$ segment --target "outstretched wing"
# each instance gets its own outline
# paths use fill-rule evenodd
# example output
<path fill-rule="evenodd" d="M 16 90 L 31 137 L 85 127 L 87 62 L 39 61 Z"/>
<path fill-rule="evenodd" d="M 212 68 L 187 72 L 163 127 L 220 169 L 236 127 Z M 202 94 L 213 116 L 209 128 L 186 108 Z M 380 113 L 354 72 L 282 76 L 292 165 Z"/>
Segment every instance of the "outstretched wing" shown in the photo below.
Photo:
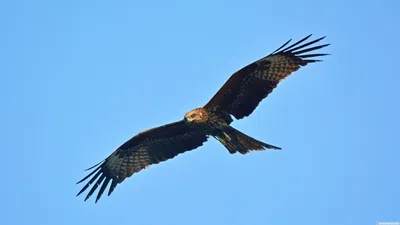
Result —
<path fill-rule="evenodd" d="M 89 170 L 95 168 L 91 173 L 78 182 L 78 184 L 90 178 L 88 182 L 80 191 L 77 196 L 93 185 L 86 197 L 85 201 L 94 193 L 100 185 L 100 188 L 97 195 L 96 202 L 99 200 L 107 186 L 111 182 L 108 195 L 112 193 L 116 186 L 134 173 L 136 173 L 150 165 L 158 163 L 172 158 L 179 154 L 196 148 L 200 146 L 206 141 L 208 137 L 203 131 L 194 129 L 187 126 L 183 120 L 155 128 L 139 133 L 121 146 L 102 162 L 88 169 Z"/>
<path fill-rule="evenodd" d="M 303 54 L 328 46 L 329 44 L 320 45 L 307 48 L 306 47 L 316 43 L 323 39 L 324 37 L 302 44 L 312 35 L 310 35 L 287 47 L 284 48 L 291 40 L 287 42 L 271 54 L 255 62 L 250 64 L 233 74 L 223 86 L 205 106 L 208 109 L 227 112 L 232 115 L 237 119 L 241 119 L 251 114 L 262 100 L 268 96 L 277 86 L 280 81 L 299 69 L 302 66 L 315 62 L 321 61 L 314 58 L 328 54 Z"/>

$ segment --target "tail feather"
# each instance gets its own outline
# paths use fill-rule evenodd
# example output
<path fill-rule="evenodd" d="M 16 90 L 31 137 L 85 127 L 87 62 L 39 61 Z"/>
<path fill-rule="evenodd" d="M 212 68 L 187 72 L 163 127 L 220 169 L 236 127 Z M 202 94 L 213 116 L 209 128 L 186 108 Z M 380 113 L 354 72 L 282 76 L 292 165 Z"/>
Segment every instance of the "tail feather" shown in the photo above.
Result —
<path fill-rule="evenodd" d="M 241 132 L 230 126 L 222 132 L 220 134 L 216 135 L 216 139 L 220 141 L 228 150 L 231 154 L 238 152 L 242 153 L 240 154 L 245 154 L 251 151 L 257 150 L 274 149 L 281 149 L 279 147 L 264 143 L 244 134 Z"/>

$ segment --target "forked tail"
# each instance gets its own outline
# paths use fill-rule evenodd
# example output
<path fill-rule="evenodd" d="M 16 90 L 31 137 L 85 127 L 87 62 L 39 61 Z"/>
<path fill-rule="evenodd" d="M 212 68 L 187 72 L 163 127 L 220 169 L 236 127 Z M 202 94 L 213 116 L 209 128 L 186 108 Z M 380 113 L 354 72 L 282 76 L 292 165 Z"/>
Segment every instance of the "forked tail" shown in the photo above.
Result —
<path fill-rule="evenodd" d="M 223 144 L 228 150 L 231 154 L 238 152 L 242 154 L 246 154 L 250 151 L 256 150 L 275 149 L 281 149 L 279 147 L 264 143 L 244 134 L 241 132 L 230 126 L 229 126 L 221 132 L 216 135 L 215 138 Z"/>

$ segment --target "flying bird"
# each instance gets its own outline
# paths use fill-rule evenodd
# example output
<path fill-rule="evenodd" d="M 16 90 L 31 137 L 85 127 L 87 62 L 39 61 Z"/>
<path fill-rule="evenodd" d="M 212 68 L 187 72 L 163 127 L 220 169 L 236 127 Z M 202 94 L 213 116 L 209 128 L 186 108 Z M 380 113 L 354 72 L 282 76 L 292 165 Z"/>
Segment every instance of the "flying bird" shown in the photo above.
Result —
<path fill-rule="evenodd" d="M 108 193 L 109 196 L 117 186 L 127 178 L 147 167 L 173 158 L 179 154 L 195 149 L 203 145 L 209 137 L 213 137 L 221 143 L 232 154 L 237 152 L 244 154 L 254 150 L 275 149 L 280 149 L 279 147 L 257 140 L 237 130 L 230 125 L 233 121 L 232 115 L 238 120 L 250 115 L 263 99 L 267 97 L 280 82 L 301 67 L 307 64 L 322 61 L 315 58 L 328 54 L 316 53 L 311 52 L 325 47 L 330 44 L 313 45 L 326 37 L 307 42 L 311 34 L 295 43 L 287 46 L 291 40 L 288 41 L 272 53 L 246 66 L 233 74 L 222 87 L 211 99 L 208 103 L 185 114 L 182 120 L 144 131 L 139 133 L 123 144 L 103 161 L 88 169 L 95 169 L 77 183 L 89 180 L 79 192 L 77 196 L 92 186 L 86 196 L 85 201 L 99 188 L 96 199 L 98 201 L 111 181 Z"/>

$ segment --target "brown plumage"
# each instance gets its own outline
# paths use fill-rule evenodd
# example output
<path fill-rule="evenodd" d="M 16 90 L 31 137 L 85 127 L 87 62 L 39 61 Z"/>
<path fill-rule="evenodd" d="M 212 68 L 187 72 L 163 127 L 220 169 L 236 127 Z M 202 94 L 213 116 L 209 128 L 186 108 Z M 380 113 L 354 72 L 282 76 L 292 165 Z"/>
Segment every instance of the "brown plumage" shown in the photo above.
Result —
<path fill-rule="evenodd" d="M 96 198 L 96 202 L 100 199 L 107 186 L 111 182 L 108 192 L 109 196 L 120 182 L 150 165 L 170 159 L 181 153 L 195 149 L 202 145 L 210 135 L 223 144 L 231 154 L 238 152 L 245 154 L 252 150 L 281 149 L 278 147 L 264 143 L 246 135 L 229 125 L 233 122 L 232 115 L 237 119 L 241 119 L 251 114 L 262 100 L 270 94 L 280 81 L 307 64 L 320 61 L 314 58 L 327 54 L 303 54 L 328 46 L 328 44 L 305 48 L 316 43 L 324 38 L 324 37 L 302 44 L 310 35 L 285 48 L 290 40 L 268 56 L 250 64 L 233 74 L 222 87 L 204 107 L 198 108 L 186 113 L 183 120 L 141 132 L 122 145 L 102 162 L 88 169 L 95 169 L 78 183 L 90 179 L 77 195 L 79 195 L 93 185 L 86 196 L 85 201 L 100 187 Z"/>

